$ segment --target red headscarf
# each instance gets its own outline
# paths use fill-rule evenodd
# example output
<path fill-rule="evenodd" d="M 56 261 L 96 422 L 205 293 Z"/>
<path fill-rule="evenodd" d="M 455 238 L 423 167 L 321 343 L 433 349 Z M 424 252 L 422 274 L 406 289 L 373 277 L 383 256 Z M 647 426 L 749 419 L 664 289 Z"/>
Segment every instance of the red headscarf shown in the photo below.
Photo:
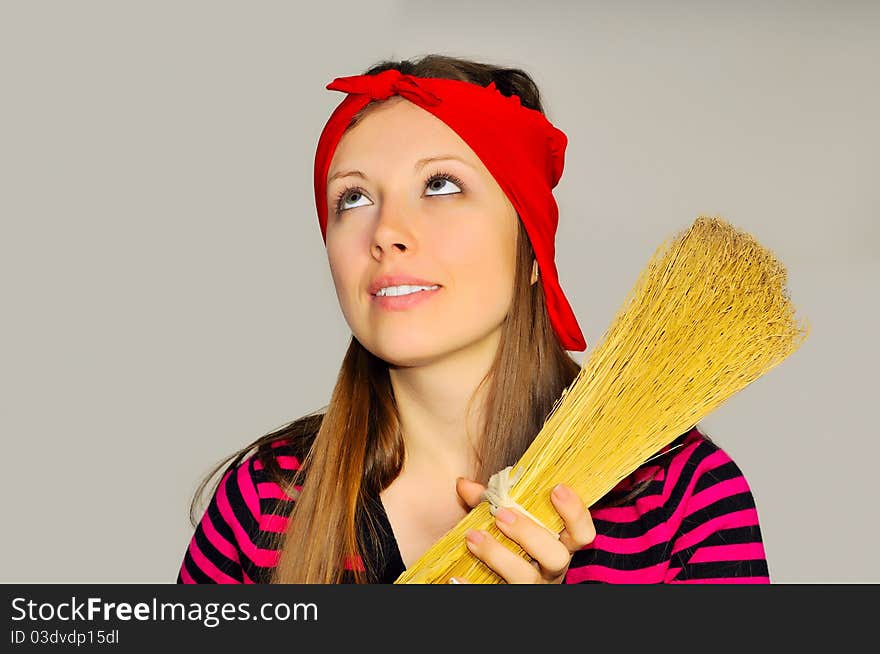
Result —
<path fill-rule="evenodd" d="M 410 76 L 391 68 L 375 75 L 360 75 L 337 78 L 325 88 L 348 93 L 331 115 L 320 136 L 315 157 L 314 188 L 321 234 L 326 243 L 327 207 L 326 182 L 331 160 L 338 143 L 354 115 L 369 102 L 399 95 L 436 116 L 457 133 L 481 160 L 515 208 L 531 242 L 538 264 L 552 327 L 565 350 L 584 351 L 586 344 L 573 312 L 559 284 L 555 261 L 555 236 L 558 223 L 558 208 L 552 192 L 562 175 L 567 136 L 551 124 L 541 112 L 522 106 L 518 96 L 505 96 L 491 83 L 485 87 L 464 81 Z"/>

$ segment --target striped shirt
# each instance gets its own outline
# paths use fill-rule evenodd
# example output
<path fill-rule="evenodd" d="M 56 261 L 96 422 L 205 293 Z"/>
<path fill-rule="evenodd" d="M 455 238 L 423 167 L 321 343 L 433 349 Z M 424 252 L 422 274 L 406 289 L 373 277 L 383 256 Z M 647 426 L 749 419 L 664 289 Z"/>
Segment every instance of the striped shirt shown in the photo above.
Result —
<path fill-rule="evenodd" d="M 589 509 L 597 532 L 593 543 L 574 553 L 564 583 L 770 583 L 756 506 L 747 481 L 733 460 L 695 427 L 662 449 L 658 455 L 642 465 Z M 267 583 L 281 553 L 269 545 L 271 537 L 285 530 L 294 501 L 270 478 L 255 453 L 226 470 L 187 547 L 176 583 Z M 359 556 L 346 562 L 343 583 L 353 582 L 352 567 L 381 571 L 370 579 L 376 583 L 392 583 L 405 570 L 390 524 L 379 498 L 374 498 L 382 547 L 381 552 L 371 553 L 368 567 Z M 290 439 L 272 443 L 272 454 L 282 470 L 296 471 L 305 453 L 295 451 Z M 642 481 L 648 485 L 633 498 L 627 498 L 629 491 Z"/>

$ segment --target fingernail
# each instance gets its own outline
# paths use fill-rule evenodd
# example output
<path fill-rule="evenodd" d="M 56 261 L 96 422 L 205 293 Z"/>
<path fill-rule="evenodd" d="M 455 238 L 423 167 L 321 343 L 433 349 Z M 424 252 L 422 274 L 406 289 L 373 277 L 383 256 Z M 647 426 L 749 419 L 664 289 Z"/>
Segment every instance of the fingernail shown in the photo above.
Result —
<path fill-rule="evenodd" d="M 503 523 L 507 524 L 511 524 L 515 521 L 516 517 L 514 513 L 508 509 L 502 508 L 496 512 L 495 517 Z"/>
<path fill-rule="evenodd" d="M 552 493 L 556 499 L 564 501 L 570 497 L 570 492 L 563 484 L 558 484 L 553 488 Z"/>
<path fill-rule="evenodd" d="M 484 537 L 483 533 L 477 530 L 473 529 L 469 529 L 466 533 L 466 539 L 472 543 L 477 544 L 483 541 Z"/>

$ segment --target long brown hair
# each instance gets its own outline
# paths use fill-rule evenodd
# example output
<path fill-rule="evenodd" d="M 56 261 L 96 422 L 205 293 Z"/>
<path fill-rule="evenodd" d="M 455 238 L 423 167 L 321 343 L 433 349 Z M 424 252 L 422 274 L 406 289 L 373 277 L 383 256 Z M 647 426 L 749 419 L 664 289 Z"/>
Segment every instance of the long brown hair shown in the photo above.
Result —
<path fill-rule="evenodd" d="M 389 485 L 401 471 L 405 450 L 386 362 L 373 355 L 352 337 L 328 405 L 322 413 L 309 414 L 257 440 L 222 462 L 205 478 L 195 495 L 189 516 L 194 525 L 196 501 L 212 476 L 232 457 L 231 468 L 255 447 L 264 467 L 296 499 L 285 532 L 277 534 L 276 548 L 281 552 L 271 583 L 338 583 L 342 579 L 344 563 L 352 555 L 378 546 L 374 505 L 367 501 Z M 576 376 L 581 367 L 560 345 L 550 323 L 541 282 L 530 284 L 534 253 L 523 225 L 518 220 L 517 258 L 512 305 L 502 327 L 501 339 L 494 361 L 477 390 L 485 385 L 482 433 L 477 435 L 477 481 L 484 484 L 493 473 L 517 462 L 540 430 L 556 399 Z M 531 77 L 522 70 L 438 55 L 429 55 L 415 61 L 385 61 L 367 70 L 365 74 L 376 74 L 391 67 L 414 76 L 456 79 L 486 86 L 492 80 L 503 95 L 518 95 L 523 105 L 543 112 L 539 91 Z M 273 462 L 272 443 L 291 438 L 307 452 L 297 473 L 285 475 Z M 366 518 L 369 542 L 359 542 L 362 533 L 357 527 L 359 516 Z M 353 569 L 355 583 L 368 583 L 368 571 Z M 351 121 L 353 126 L 375 103 L 371 103 Z"/>

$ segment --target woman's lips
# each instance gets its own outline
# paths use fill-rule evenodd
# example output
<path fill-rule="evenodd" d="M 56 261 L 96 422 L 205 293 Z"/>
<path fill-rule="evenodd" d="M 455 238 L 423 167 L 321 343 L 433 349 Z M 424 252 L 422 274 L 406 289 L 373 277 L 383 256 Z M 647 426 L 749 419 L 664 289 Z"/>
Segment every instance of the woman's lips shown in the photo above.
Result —
<path fill-rule="evenodd" d="M 395 296 L 381 296 L 371 295 L 371 299 L 375 306 L 381 309 L 392 311 L 401 311 L 409 309 L 418 305 L 426 301 L 442 290 L 442 286 L 436 289 L 419 291 L 405 295 Z"/>

